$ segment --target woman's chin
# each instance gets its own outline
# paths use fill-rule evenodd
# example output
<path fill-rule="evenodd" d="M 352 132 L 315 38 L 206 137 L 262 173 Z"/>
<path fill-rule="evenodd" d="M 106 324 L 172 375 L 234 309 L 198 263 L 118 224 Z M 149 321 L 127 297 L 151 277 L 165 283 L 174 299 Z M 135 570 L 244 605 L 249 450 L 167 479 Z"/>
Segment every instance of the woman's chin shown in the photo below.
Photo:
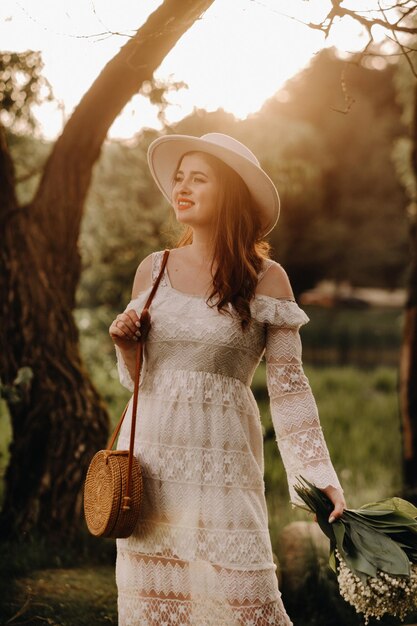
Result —
<path fill-rule="evenodd" d="M 193 217 L 189 215 L 188 216 L 186 210 L 181 210 L 177 213 L 176 214 L 176 218 L 179 223 L 181 223 L 192 226 L 195 222 L 195 220 L 191 218 Z"/>
<path fill-rule="evenodd" d="M 178 223 L 186 225 L 192 227 L 206 227 L 210 228 L 211 226 L 210 220 L 207 220 L 207 218 L 204 220 L 201 215 L 192 214 L 191 210 L 184 209 L 175 212 L 176 219 Z"/>

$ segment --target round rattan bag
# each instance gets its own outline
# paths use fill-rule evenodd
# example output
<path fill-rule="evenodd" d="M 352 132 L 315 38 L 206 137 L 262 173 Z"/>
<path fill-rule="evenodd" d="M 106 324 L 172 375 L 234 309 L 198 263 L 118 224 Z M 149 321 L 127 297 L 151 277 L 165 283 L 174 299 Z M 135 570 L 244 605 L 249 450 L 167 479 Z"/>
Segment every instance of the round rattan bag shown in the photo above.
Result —
<path fill-rule="evenodd" d="M 140 513 L 143 491 L 143 484 L 141 468 L 138 460 L 134 457 L 132 467 L 130 496 L 126 499 L 128 468 L 129 450 L 120 451 L 100 450 L 94 456 L 89 466 L 86 477 L 84 491 L 84 514 L 89 531 L 95 536 L 116 537 L 128 537 L 133 531 Z"/>

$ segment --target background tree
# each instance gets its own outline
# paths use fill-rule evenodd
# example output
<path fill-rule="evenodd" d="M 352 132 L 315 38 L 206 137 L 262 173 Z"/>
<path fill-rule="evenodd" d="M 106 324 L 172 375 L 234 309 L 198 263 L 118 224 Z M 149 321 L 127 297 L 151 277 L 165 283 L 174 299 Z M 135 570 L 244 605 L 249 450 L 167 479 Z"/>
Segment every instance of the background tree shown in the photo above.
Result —
<path fill-rule="evenodd" d="M 394 158 L 397 171 L 407 195 L 406 218 L 409 227 L 408 234 L 408 251 L 410 258 L 407 274 L 407 298 L 404 316 L 402 345 L 400 358 L 399 381 L 399 393 L 403 438 L 403 472 L 405 488 L 405 495 L 417 502 L 417 81 L 409 81 L 409 65 L 405 59 L 401 59 L 396 77 L 397 93 L 403 107 L 403 120 L 408 132 L 395 143 Z"/>
<path fill-rule="evenodd" d="M 21 205 L 15 191 L 15 172 L 8 146 L 4 125 L 0 125 L 0 237 L 2 244 L 0 255 L 0 311 L 1 319 L 0 342 L 0 376 L 3 384 L 12 385 L 19 367 L 28 366 L 33 372 L 32 384 L 23 390 L 19 402 L 9 404 L 13 430 L 11 456 L 6 475 L 6 490 L 0 524 L 1 537 L 19 536 L 35 530 L 48 535 L 51 540 L 59 535 L 69 537 L 79 530 L 82 517 L 82 486 L 87 466 L 92 456 L 106 441 L 108 425 L 106 409 L 90 380 L 79 355 L 78 331 L 72 315 L 81 266 L 78 241 L 85 199 L 90 185 L 93 167 L 98 158 L 109 127 L 125 105 L 146 81 L 151 81 L 153 73 L 174 45 L 211 4 L 214 0 L 165 0 L 121 50 L 105 67 L 72 114 L 46 160 L 39 184 L 32 199 Z"/>

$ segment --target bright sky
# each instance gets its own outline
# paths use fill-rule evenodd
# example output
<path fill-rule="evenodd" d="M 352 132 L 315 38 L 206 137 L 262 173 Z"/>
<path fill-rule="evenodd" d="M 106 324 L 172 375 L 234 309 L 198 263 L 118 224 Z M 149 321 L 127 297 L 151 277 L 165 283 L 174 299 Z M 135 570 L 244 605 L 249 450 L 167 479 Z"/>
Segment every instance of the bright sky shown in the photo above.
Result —
<path fill-rule="evenodd" d="M 213 4 L 180 40 L 155 73 L 155 78 L 186 82 L 190 88 L 170 92 L 167 97 L 171 103 L 166 112 L 168 122 L 174 122 L 188 114 L 196 107 L 211 111 L 221 107 L 240 118 L 257 111 L 265 100 L 278 91 L 286 81 L 308 63 L 313 54 L 325 46 L 336 45 L 341 51 L 355 51 L 364 48 L 367 37 L 359 25 L 348 17 L 336 22 L 328 39 L 324 40 L 324 34 L 301 24 L 297 20 L 317 22 L 327 14 L 330 2 L 325 0 L 216 0 Z M 42 135 L 51 140 L 60 133 L 64 124 L 62 108 L 66 119 L 105 65 L 119 50 L 154 10 L 161 4 L 161 0 L 147 0 L 143 2 L 98 0 L 0 0 L 0 41 L 2 51 L 41 50 L 44 63 L 43 73 L 52 86 L 57 103 L 47 103 L 33 112 L 42 124 Z M 137 95 L 133 98 L 115 121 L 109 132 L 110 138 L 128 138 L 145 126 L 161 129 L 156 110 L 145 97 Z M 356 0 L 362 9 L 376 4 L 371 0 Z M 375 39 L 383 33 L 373 29 Z"/>

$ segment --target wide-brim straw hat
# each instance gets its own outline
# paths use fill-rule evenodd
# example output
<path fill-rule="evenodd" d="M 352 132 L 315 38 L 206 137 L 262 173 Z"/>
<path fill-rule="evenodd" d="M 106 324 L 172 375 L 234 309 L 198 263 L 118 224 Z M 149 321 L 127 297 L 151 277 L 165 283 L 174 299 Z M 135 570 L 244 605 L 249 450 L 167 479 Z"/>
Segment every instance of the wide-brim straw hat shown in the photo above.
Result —
<path fill-rule="evenodd" d="M 148 148 L 147 155 L 148 162 L 151 173 L 160 190 L 171 205 L 172 178 L 178 161 L 182 154 L 191 150 L 196 150 L 208 153 L 222 160 L 239 174 L 247 186 L 263 217 L 262 237 L 266 235 L 274 228 L 278 220 L 280 212 L 280 198 L 276 187 L 271 179 L 261 167 L 257 157 L 243 144 L 231 136 L 222 133 L 212 132 L 198 137 L 189 135 L 173 134 L 163 135 L 152 141 Z"/>

